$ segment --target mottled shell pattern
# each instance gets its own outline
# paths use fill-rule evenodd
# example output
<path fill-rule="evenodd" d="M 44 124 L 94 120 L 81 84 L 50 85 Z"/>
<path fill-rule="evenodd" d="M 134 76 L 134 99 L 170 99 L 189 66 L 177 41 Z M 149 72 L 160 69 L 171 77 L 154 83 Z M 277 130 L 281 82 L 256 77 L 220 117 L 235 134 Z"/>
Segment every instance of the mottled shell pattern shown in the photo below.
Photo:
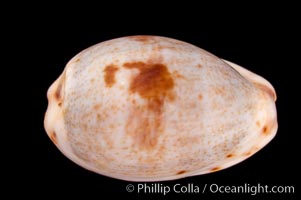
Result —
<path fill-rule="evenodd" d="M 71 59 L 63 72 L 48 90 L 49 105 L 45 117 L 45 129 L 51 139 L 64 155 L 82 167 L 103 175 L 119 179 L 134 181 L 155 181 L 170 180 L 214 172 L 236 164 L 251 156 L 262 148 L 275 136 L 277 129 L 277 120 L 275 104 L 276 94 L 271 84 L 259 76 L 237 65 L 219 58 L 193 45 L 170 38 L 155 36 L 130 36 L 106 41 L 95 45 L 81 52 Z"/>

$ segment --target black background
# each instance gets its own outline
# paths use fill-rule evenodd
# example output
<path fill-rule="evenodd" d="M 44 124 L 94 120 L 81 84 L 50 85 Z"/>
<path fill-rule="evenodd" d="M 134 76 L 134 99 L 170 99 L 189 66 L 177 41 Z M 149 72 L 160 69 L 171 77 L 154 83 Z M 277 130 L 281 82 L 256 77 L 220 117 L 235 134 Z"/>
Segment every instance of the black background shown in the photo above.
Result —
<path fill-rule="evenodd" d="M 208 199 L 223 199 L 227 197 L 234 199 L 294 199 L 299 192 L 298 180 L 300 165 L 296 162 L 300 160 L 299 149 L 297 112 L 299 108 L 296 100 L 299 92 L 298 75 L 297 69 L 300 64 L 297 60 L 297 53 L 294 49 L 297 45 L 295 26 L 289 17 L 285 19 L 276 12 L 272 16 L 268 14 L 255 20 L 252 15 L 245 19 L 239 19 L 240 14 L 229 19 L 221 17 L 216 20 L 208 22 L 211 18 L 204 18 L 197 15 L 193 17 L 194 21 L 173 19 L 163 20 L 151 20 L 140 22 L 137 18 L 121 21 L 117 20 L 106 23 L 107 19 L 101 18 L 98 23 L 87 24 L 85 20 L 81 21 L 70 16 L 63 20 L 59 19 L 54 20 L 46 18 L 39 21 L 35 19 L 40 16 L 29 17 L 24 20 L 20 19 L 22 26 L 15 26 L 12 32 L 14 34 L 9 55 L 13 57 L 9 60 L 15 67 L 10 72 L 16 85 L 11 84 L 13 90 L 9 90 L 9 100 L 15 104 L 7 118 L 8 123 L 12 121 L 10 135 L 14 138 L 5 142 L 2 146 L 9 145 L 4 154 L 8 156 L 8 161 L 6 165 L 10 173 L 6 186 L 17 189 L 9 195 L 15 196 L 20 193 L 25 197 L 56 197 L 61 196 L 70 197 L 85 196 L 91 198 L 100 199 L 108 193 L 111 199 L 117 195 L 125 197 L 141 199 L 150 194 L 129 193 L 124 189 L 130 182 L 114 179 L 90 172 L 78 166 L 62 155 L 49 139 L 43 127 L 43 120 L 47 105 L 46 93 L 48 88 L 64 69 L 65 65 L 75 54 L 92 45 L 113 38 L 131 35 L 159 35 L 182 40 L 200 47 L 220 57 L 238 64 L 262 76 L 272 83 L 277 93 L 277 105 L 279 129 L 277 135 L 268 145 L 255 155 L 243 162 L 230 168 L 215 173 L 172 181 L 159 182 L 171 186 L 177 183 L 184 185 L 190 183 L 201 186 L 214 183 L 222 185 L 242 185 L 246 183 L 253 185 L 294 185 L 296 194 L 243 195 L 233 194 L 183 194 L 170 194 L 166 197 Z M 156 198 L 166 198 L 161 194 L 154 194 Z M 187 25 L 188 21 L 193 25 Z"/>

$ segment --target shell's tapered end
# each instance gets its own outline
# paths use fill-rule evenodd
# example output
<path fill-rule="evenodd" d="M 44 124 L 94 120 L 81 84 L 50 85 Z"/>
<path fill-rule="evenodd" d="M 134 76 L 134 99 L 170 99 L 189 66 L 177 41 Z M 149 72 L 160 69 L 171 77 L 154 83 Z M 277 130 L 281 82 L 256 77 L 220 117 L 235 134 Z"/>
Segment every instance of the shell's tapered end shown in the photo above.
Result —
<path fill-rule="evenodd" d="M 199 48 L 187 43 L 168 38 L 156 36 L 131 36 L 103 42 L 93 46 L 81 52 L 70 60 L 61 76 L 50 87 L 47 95 L 49 103 L 45 117 L 45 129 L 53 143 L 69 158 L 80 166 L 100 174 L 120 179 L 134 181 L 155 181 L 170 180 L 217 171 L 241 162 L 262 148 L 275 136 L 277 128 L 277 121 L 275 104 L 276 96 L 274 89 L 266 80 L 251 72 L 237 65 L 219 58 Z"/>
<path fill-rule="evenodd" d="M 236 70 L 244 77 L 255 85 L 256 87 L 264 92 L 270 96 L 275 102 L 277 98 L 275 90 L 273 87 L 267 80 L 256 74 L 238 65 L 226 60 L 224 60 L 224 61 Z"/>
<path fill-rule="evenodd" d="M 68 133 L 64 117 L 64 112 L 67 112 L 64 108 L 65 101 L 64 97 L 65 91 L 65 74 L 64 71 L 60 77 L 51 85 L 47 92 L 48 105 L 44 121 L 44 126 L 47 134 L 51 140 L 64 155 L 74 162 L 83 167 L 87 169 L 92 171 L 96 171 L 97 169 L 78 158 L 73 152 L 70 141 L 68 137 Z"/>
<path fill-rule="evenodd" d="M 226 60 L 222 60 L 228 64 L 247 80 L 250 81 L 257 90 L 258 93 L 256 97 L 258 106 L 257 114 L 254 118 L 254 123 L 255 121 L 257 127 L 254 131 L 253 138 L 250 133 L 249 137 L 244 140 L 242 140 L 240 145 L 238 145 L 236 150 L 226 155 L 226 160 L 228 161 L 222 160 L 219 162 L 218 167 L 208 167 L 209 170 L 202 170 L 192 175 L 197 175 L 204 174 L 210 172 L 215 172 L 227 168 L 236 164 L 251 156 L 257 152 L 270 142 L 275 136 L 277 132 L 278 127 L 276 107 L 274 103 L 277 99 L 275 90 L 271 84 L 267 80 L 256 74 L 238 65 Z"/>

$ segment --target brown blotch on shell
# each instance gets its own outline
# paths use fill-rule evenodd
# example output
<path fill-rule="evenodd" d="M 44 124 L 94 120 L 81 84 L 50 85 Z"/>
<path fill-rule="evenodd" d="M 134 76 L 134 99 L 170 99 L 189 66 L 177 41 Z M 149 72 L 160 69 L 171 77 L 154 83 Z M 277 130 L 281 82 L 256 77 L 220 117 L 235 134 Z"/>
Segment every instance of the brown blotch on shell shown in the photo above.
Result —
<path fill-rule="evenodd" d="M 163 104 L 163 100 L 167 97 L 172 100 L 173 96 L 171 91 L 174 86 L 174 82 L 166 66 L 162 64 L 149 64 L 142 62 L 134 62 L 132 63 L 125 63 L 123 66 L 128 69 L 139 69 L 139 74 L 131 80 L 129 91 L 132 93 L 137 93 L 144 99 L 148 101 L 149 108 L 155 111 L 160 111 L 161 107 Z"/>
<path fill-rule="evenodd" d="M 211 172 L 214 172 L 219 170 L 223 168 L 220 167 L 215 167 L 211 169 Z"/>
<path fill-rule="evenodd" d="M 229 154 L 225 157 L 230 158 L 232 158 L 234 155 L 233 154 Z"/>
<path fill-rule="evenodd" d="M 104 72 L 105 73 L 104 76 L 105 83 L 107 87 L 112 87 L 115 83 L 116 82 L 115 78 L 115 74 L 118 70 L 118 67 L 114 65 L 109 65 L 105 67 Z"/>
<path fill-rule="evenodd" d="M 182 170 L 176 173 L 178 175 L 186 173 L 186 170 Z"/>
<path fill-rule="evenodd" d="M 162 119 L 164 104 L 165 100 L 174 101 L 174 96 L 173 92 L 174 82 L 170 73 L 165 65 L 157 63 L 133 62 L 131 63 L 126 63 L 122 66 L 128 69 L 138 69 L 139 73 L 130 81 L 129 92 L 131 94 L 137 93 L 146 102 L 142 106 L 134 105 L 132 111 L 130 112 L 129 119 L 126 125 L 126 132 L 133 136 L 136 143 L 143 149 L 148 149 L 153 147 L 156 145 L 159 134 L 163 128 Z"/>
<path fill-rule="evenodd" d="M 264 134 L 268 134 L 269 133 L 269 129 L 267 125 L 265 125 L 262 129 L 262 133 Z"/>

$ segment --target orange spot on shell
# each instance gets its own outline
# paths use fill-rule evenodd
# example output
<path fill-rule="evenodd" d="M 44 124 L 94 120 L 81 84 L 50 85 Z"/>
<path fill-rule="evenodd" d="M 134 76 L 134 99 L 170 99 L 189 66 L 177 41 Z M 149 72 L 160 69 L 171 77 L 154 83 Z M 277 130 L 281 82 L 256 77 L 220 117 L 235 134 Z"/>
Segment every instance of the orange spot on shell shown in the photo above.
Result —
<path fill-rule="evenodd" d="M 99 114 L 96 115 L 97 121 L 102 121 L 102 116 Z"/>
<path fill-rule="evenodd" d="M 221 167 L 215 167 L 211 169 L 211 172 L 213 172 L 221 170 Z"/>
<path fill-rule="evenodd" d="M 182 170 L 176 173 L 178 175 L 186 173 L 186 170 Z"/>
<path fill-rule="evenodd" d="M 61 96 L 62 90 L 62 85 L 61 81 L 58 85 L 57 89 L 54 95 L 55 95 L 55 99 L 59 102 L 61 100 L 62 94 Z"/>
<path fill-rule="evenodd" d="M 105 75 L 104 73 L 104 79 L 107 87 L 112 87 L 116 81 L 115 78 L 115 74 L 118 70 L 118 67 L 114 65 L 109 65 L 105 67 L 104 71 Z"/>
<path fill-rule="evenodd" d="M 249 156 L 253 153 L 250 151 L 247 152 L 243 155 L 248 156 Z"/>
<path fill-rule="evenodd" d="M 204 99 L 203 98 L 203 97 L 200 93 L 198 96 L 199 101 L 200 100 Z"/>
<path fill-rule="evenodd" d="M 54 144 L 57 144 L 57 137 L 55 132 L 54 131 L 49 135 L 50 137 L 50 138 Z"/>
<path fill-rule="evenodd" d="M 95 106 L 94 104 L 94 109 L 97 110 L 100 108 L 100 104 L 96 104 Z"/>
<path fill-rule="evenodd" d="M 63 92 L 65 77 L 65 72 L 60 79 L 58 83 L 57 87 L 53 95 L 54 95 L 54 99 L 55 99 L 59 107 L 60 105 L 61 107 L 63 100 L 63 94 L 64 90 Z"/>
<path fill-rule="evenodd" d="M 139 42 L 144 42 L 144 43 L 149 41 L 153 38 L 151 36 L 139 35 L 137 36 L 129 36 L 129 38 Z"/>
<path fill-rule="evenodd" d="M 230 158 L 232 158 L 234 155 L 233 154 L 229 154 L 225 157 Z"/>
<path fill-rule="evenodd" d="M 260 148 L 258 146 L 254 146 L 250 148 L 249 151 L 248 150 L 245 154 L 244 152 L 244 156 L 247 156 L 248 157 L 257 152 Z"/>
<path fill-rule="evenodd" d="M 266 135 L 267 134 L 269 133 L 269 129 L 267 125 L 265 125 L 262 129 L 262 133 Z"/>

